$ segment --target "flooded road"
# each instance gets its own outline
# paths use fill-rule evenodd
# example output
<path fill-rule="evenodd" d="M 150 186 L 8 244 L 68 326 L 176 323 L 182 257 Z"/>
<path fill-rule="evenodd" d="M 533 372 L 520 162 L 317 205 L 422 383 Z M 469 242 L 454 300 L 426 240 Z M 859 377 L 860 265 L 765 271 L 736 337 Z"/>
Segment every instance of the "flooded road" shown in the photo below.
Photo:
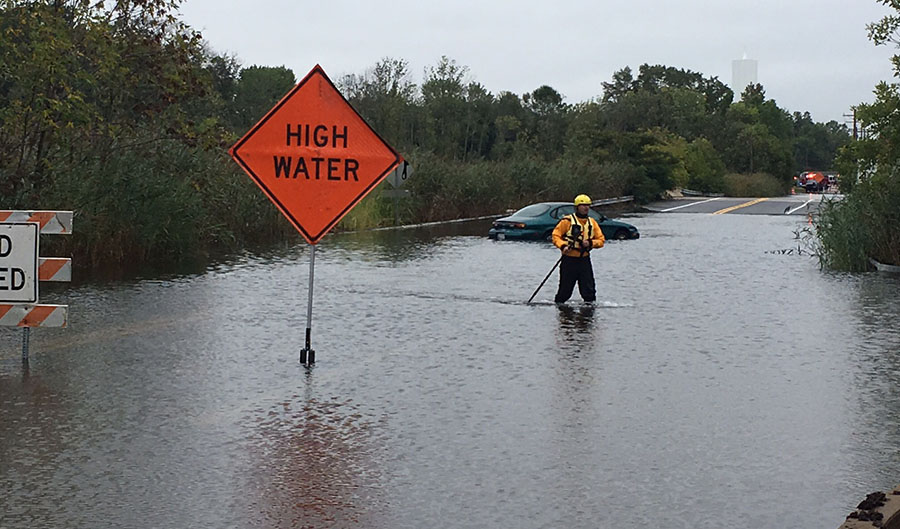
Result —
<path fill-rule="evenodd" d="M 559 255 L 549 244 L 487 240 L 487 222 L 424 229 L 331 235 L 318 246 L 312 339 L 318 363 L 308 370 L 297 363 L 306 324 L 308 253 L 305 245 L 276 254 L 237 258 L 197 275 L 57 289 L 41 301 L 70 304 L 70 329 L 32 331 L 30 366 L 22 368 L 19 330 L 0 331 L 0 527 L 347 527 L 694 528 L 837 527 L 865 494 L 900 482 L 900 278 L 874 274 L 850 275 L 821 272 L 814 257 L 796 252 L 803 219 L 793 216 L 645 214 L 623 219 L 639 227 L 641 240 L 611 242 L 593 255 L 599 300 L 592 307 L 573 302 L 561 310 L 552 303 L 556 274 L 530 305 L 524 304 Z"/>

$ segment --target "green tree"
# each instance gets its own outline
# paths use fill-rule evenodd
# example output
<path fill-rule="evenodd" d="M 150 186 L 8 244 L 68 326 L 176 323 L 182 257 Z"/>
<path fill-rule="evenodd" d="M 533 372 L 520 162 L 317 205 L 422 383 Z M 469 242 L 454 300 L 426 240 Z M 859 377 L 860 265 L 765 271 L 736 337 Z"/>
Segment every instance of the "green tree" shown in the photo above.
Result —
<path fill-rule="evenodd" d="M 232 125 L 239 135 L 243 135 L 264 116 L 282 97 L 286 95 L 297 82 L 293 72 L 284 66 L 278 67 L 255 66 L 241 69 L 235 88 L 235 93 L 229 114 L 233 119 Z"/>
<path fill-rule="evenodd" d="M 546 160 L 554 159 L 562 154 L 566 135 L 568 106 L 564 103 L 563 98 L 556 90 L 549 86 L 544 85 L 523 96 L 523 106 L 529 112 L 528 127 L 529 138 L 534 150 Z"/>
<path fill-rule="evenodd" d="M 765 91 L 762 85 L 758 83 L 747 85 L 741 95 L 741 102 L 748 106 L 755 108 L 759 108 L 766 100 L 765 95 Z"/>
<path fill-rule="evenodd" d="M 605 104 L 608 125 L 615 130 L 635 132 L 653 128 L 664 128 L 689 139 L 697 138 L 703 132 L 707 118 L 703 95 L 690 89 L 665 87 L 654 91 L 644 90 L 628 93 L 615 102 Z"/>
<path fill-rule="evenodd" d="M 178 21 L 174 13 L 178 2 L 159 0 L 121 0 L 115 3 L 48 0 L 19 1 L 0 0 L 0 189 L 8 207 L 22 209 L 75 209 L 80 229 L 64 241 L 48 241 L 74 256 L 76 266 L 180 260 L 201 255 L 212 247 L 235 245 L 251 232 L 258 240 L 272 217 L 260 209 L 261 197 L 246 193 L 253 186 L 246 178 L 238 179 L 233 164 L 226 164 L 225 148 L 235 137 L 224 128 L 220 116 L 232 87 L 234 62 L 210 54 L 198 33 Z"/>
<path fill-rule="evenodd" d="M 209 96 L 209 76 L 199 67 L 205 59 L 199 35 L 173 19 L 170 1 L 120 1 L 107 11 L 102 3 L 45 1 L 20 2 L 3 0 L 0 4 L 0 123 L 3 127 L 0 136 L 0 187 L 6 196 L 16 196 L 19 203 L 30 200 L 44 186 L 50 184 L 56 171 L 95 157 L 106 159 L 115 152 L 170 139 L 198 141 L 193 126 L 199 116 L 191 114 L 191 104 Z"/>
<path fill-rule="evenodd" d="M 351 74 L 344 77 L 338 84 L 343 94 L 353 106 L 380 135 L 397 148 L 410 149 L 416 145 L 418 131 L 422 128 L 416 106 L 416 94 L 417 86 L 412 81 L 407 61 L 386 57 L 362 75 Z"/>
<path fill-rule="evenodd" d="M 466 89 L 466 101 L 467 105 L 465 142 L 464 149 L 464 159 L 484 159 L 490 155 L 496 136 L 496 109 L 494 96 L 479 83 L 471 82 Z"/>
<path fill-rule="evenodd" d="M 715 144 L 722 153 L 727 167 L 733 171 L 744 173 L 765 173 L 774 176 L 787 186 L 792 172 L 792 163 L 793 127 L 789 116 L 772 101 L 765 99 L 765 92 L 761 85 L 749 85 L 742 95 L 742 100 L 730 107 L 726 115 L 726 126 L 722 134 L 715 138 Z"/>
<path fill-rule="evenodd" d="M 733 95 L 730 89 L 715 78 L 704 78 L 701 74 L 691 71 L 658 65 L 652 66 L 645 64 L 640 67 L 638 77 L 634 79 L 629 67 L 615 73 L 611 83 L 603 83 L 604 92 L 602 100 L 607 114 L 607 122 L 612 129 L 635 132 L 656 127 L 665 128 L 690 140 L 704 136 L 712 137 L 718 134 L 723 116 L 731 104 Z"/>
<path fill-rule="evenodd" d="M 825 124 L 815 123 L 808 112 L 803 113 L 794 112 L 792 117 L 794 142 L 794 167 L 796 171 L 817 170 L 827 170 L 835 168 L 835 155 L 839 149 L 850 142 L 850 135 L 846 125 L 831 121 Z"/>
<path fill-rule="evenodd" d="M 601 83 L 603 89 L 602 102 L 607 103 L 614 103 L 619 101 L 627 94 L 635 90 L 635 81 L 630 67 L 626 67 L 622 69 L 614 72 L 612 82 L 605 82 Z"/>
<path fill-rule="evenodd" d="M 442 56 L 437 65 L 426 69 L 425 79 L 421 88 L 423 106 L 426 122 L 425 147 L 444 157 L 455 159 L 465 159 L 466 131 L 466 84 L 465 79 L 468 74 L 468 67 L 459 65 L 455 60 Z"/>
<path fill-rule="evenodd" d="M 687 188 L 707 193 L 719 193 L 724 191 L 724 176 L 726 172 L 726 168 L 718 153 L 710 141 L 704 138 L 699 138 L 687 145 L 683 164 L 688 175 Z"/>
<path fill-rule="evenodd" d="M 208 50 L 206 52 L 209 57 L 205 68 L 209 74 L 213 90 L 217 92 L 222 102 L 230 104 L 233 103 L 236 96 L 238 80 L 240 73 L 240 64 L 236 57 L 227 55 L 220 55 Z"/>
<path fill-rule="evenodd" d="M 518 143 L 525 135 L 526 111 L 523 106 L 521 98 L 517 95 L 508 91 L 504 91 L 499 94 L 494 103 L 496 116 L 494 120 L 494 129 L 497 135 L 495 143 L 492 147 L 490 155 L 491 159 L 505 159 L 511 157 L 516 153 Z"/>
<path fill-rule="evenodd" d="M 659 65 L 650 65 L 644 64 L 639 69 L 639 74 L 634 84 L 636 90 L 643 90 L 654 92 L 666 87 L 673 88 L 683 88 L 699 92 L 704 95 L 708 113 L 724 113 L 729 107 L 733 100 L 733 92 L 723 83 L 715 77 L 705 78 L 698 72 Z"/>

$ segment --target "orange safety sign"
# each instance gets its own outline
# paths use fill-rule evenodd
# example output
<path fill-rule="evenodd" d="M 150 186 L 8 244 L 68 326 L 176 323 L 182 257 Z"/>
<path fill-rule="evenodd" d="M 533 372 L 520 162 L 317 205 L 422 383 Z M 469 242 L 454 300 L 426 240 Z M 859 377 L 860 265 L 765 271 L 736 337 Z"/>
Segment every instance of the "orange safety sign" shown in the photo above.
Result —
<path fill-rule="evenodd" d="M 340 93 L 320 66 L 316 66 L 242 138 L 229 151 L 232 157 L 257 184 L 310 244 L 315 244 L 402 161 L 401 156 L 371 128 Z"/>

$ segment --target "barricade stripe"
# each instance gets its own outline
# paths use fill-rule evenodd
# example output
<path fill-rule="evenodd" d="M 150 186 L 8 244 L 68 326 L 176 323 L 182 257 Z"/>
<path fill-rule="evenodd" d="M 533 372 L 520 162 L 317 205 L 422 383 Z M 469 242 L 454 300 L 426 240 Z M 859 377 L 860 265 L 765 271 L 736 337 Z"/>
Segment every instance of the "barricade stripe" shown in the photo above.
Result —
<path fill-rule="evenodd" d="M 40 258 L 40 263 L 38 273 L 39 281 L 71 281 L 71 259 L 67 258 Z"/>
<path fill-rule="evenodd" d="M 74 215 L 72 211 L 32 211 L 10 210 L 0 210 L 0 222 L 35 222 L 39 224 L 42 233 L 47 234 L 70 234 L 72 230 L 72 223 Z"/>
<path fill-rule="evenodd" d="M 38 222 L 42 230 L 51 220 L 52 220 L 56 217 L 56 213 L 49 211 L 38 211 L 40 212 L 35 212 L 29 217 L 29 222 Z"/>
<path fill-rule="evenodd" d="M 0 326 L 37 327 L 67 327 L 67 305 L 18 305 L 0 304 Z"/>
<path fill-rule="evenodd" d="M 38 327 L 45 321 L 56 308 L 57 307 L 46 305 L 38 305 L 28 312 L 19 324 L 19 326 L 29 326 Z"/>
<path fill-rule="evenodd" d="M 41 323 L 41 327 L 67 327 L 67 315 L 68 305 L 50 305 L 47 307 L 53 307 L 53 309 Z"/>

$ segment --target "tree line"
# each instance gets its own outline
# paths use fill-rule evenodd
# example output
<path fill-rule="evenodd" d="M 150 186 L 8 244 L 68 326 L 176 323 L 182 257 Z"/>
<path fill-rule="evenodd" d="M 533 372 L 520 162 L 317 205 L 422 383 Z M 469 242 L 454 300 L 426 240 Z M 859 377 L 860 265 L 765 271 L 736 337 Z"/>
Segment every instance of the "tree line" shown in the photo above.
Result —
<path fill-rule="evenodd" d="M 76 235 L 62 243 L 81 265 L 96 266 L 138 262 L 171 262 L 293 237 L 287 222 L 227 156 L 227 150 L 298 81 L 289 68 L 260 65 L 242 67 L 238 58 L 213 51 L 198 32 L 178 20 L 178 0 L 119 0 L 113 4 L 83 0 L 0 0 L 0 191 L 9 209 L 74 209 L 77 213 Z M 595 198 L 629 195 L 646 202 L 676 187 L 738 195 L 783 193 L 799 171 L 832 169 L 836 151 L 851 140 L 844 124 L 814 122 L 809 114 L 782 110 L 760 85 L 751 85 L 738 97 L 717 78 L 669 66 L 643 64 L 635 71 L 625 66 L 598 88 L 598 98 L 571 104 L 549 84 L 520 95 L 506 91 L 492 93 L 455 60 L 441 56 L 416 84 L 405 59 L 385 58 L 366 71 L 334 80 L 356 110 L 413 165 L 415 174 L 408 184 L 412 195 L 402 202 L 402 221 L 423 221 L 494 212 L 542 199 L 566 199 L 584 191 Z M 344 219 L 343 227 L 368 227 L 393 221 L 389 202 L 376 191 Z"/>
<path fill-rule="evenodd" d="M 386 57 L 363 75 L 346 75 L 339 83 L 349 100 L 375 128 L 404 152 L 426 156 L 429 167 L 435 157 L 445 163 L 479 167 L 473 178 L 484 171 L 505 173 L 504 166 L 514 170 L 496 186 L 503 194 L 495 199 L 556 198 L 567 196 L 577 187 L 564 185 L 567 180 L 577 182 L 585 191 L 603 196 L 626 194 L 645 202 L 674 187 L 738 195 L 771 195 L 786 192 L 793 176 L 804 170 L 831 169 L 836 151 L 850 140 L 847 127 L 834 121 L 824 124 L 814 122 L 808 113 L 788 112 L 768 98 L 761 84 L 750 85 L 735 103 L 733 91 L 716 78 L 688 70 L 659 65 L 641 65 L 636 74 L 628 66 L 614 73 L 612 80 L 601 85 L 602 97 L 572 105 L 565 103 L 562 95 L 548 84 L 520 96 L 509 92 L 491 93 L 480 83 L 468 79 L 468 69 L 443 56 L 434 67 L 427 68 L 421 86 L 414 85 L 406 61 Z M 416 189 L 420 200 L 452 201 L 441 187 L 422 179 Z M 465 174 L 465 168 L 454 168 L 453 172 Z"/>

